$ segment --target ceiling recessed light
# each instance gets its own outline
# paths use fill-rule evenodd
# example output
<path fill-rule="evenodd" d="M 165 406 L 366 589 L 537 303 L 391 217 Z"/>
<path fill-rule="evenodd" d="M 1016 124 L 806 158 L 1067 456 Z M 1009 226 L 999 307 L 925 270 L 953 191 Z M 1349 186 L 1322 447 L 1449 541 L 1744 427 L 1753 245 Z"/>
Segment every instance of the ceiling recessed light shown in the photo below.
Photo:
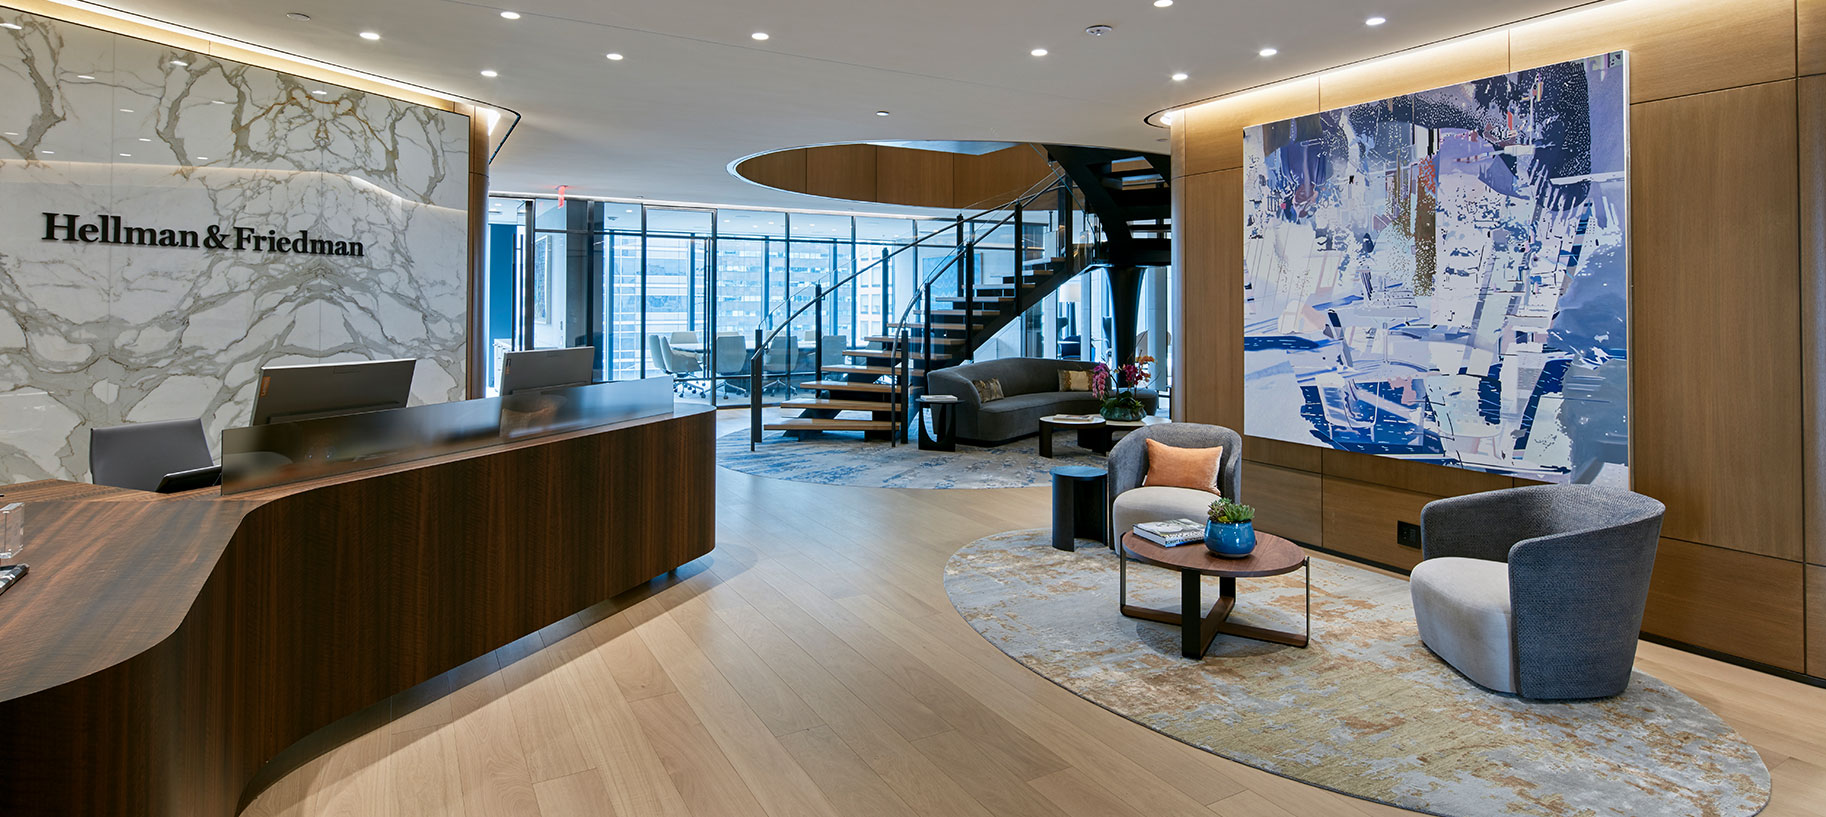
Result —
<path fill-rule="evenodd" d="M 1271 47 L 1266 47 L 1258 51 L 1258 55 L 1265 58 L 1274 56 L 1278 53 L 1278 49 Z"/>
<path fill-rule="evenodd" d="M 310 15 L 302 12 L 291 12 L 284 15 L 289 19 L 300 22 L 309 21 L 312 19 Z"/>
<path fill-rule="evenodd" d="M 1036 57 L 1043 57 L 1048 55 L 1049 51 L 1044 48 L 1035 48 L 1030 51 L 1030 55 Z"/>
<path fill-rule="evenodd" d="M 881 117 L 885 117 L 890 115 L 890 112 L 886 110 L 879 110 L 876 112 L 876 116 Z"/>
<path fill-rule="evenodd" d="M 1189 77 L 1188 73 L 1181 72 L 1177 72 L 1171 75 L 1171 79 L 1176 82 L 1186 81 Z"/>
<path fill-rule="evenodd" d="M 517 20 L 521 18 L 521 14 L 513 11 L 503 11 L 499 13 L 501 17 L 508 20 Z"/>
<path fill-rule="evenodd" d="M 369 31 L 364 31 L 359 33 L 359 37 L 365 40 L 376 41 L 381 39 L 381 35 L 377 32 Z"/>
<path fill-rule="evenodd" d="M 765 41 L 771 38 L 767 32 L 755 32 L 751 34 L 751 39 L 758 41 Z"/>
<path fill-rule="evenodd" d="M 176 67 L 188 67 L 188 62 L 181 60 L 171 60 L 169 64 Z"/>
<path fill-rule="evenodd" d="M 1154 0 L 1153 5 L 1158 8 L 1164 8 L 1172 6 L 1174 4 L 1174 0 Z"/>
<path fill-rule="evenodd" d="M 1381 16 L 1373 16 L 1365 19 L 1365 25 L 1373 27 L 1382 25 L 1387 22 L 1386 18 Z"/>
<path fill-rule="evenodd" d="M 83 80 L 93 80 L 96 78 L 92 75 L 82 74 L 77 76 L 77 78 Z"/>
<path fill-rule="evenodd" d="M 624 59 L 624 55 L 614 52 L 606 54 L 606 58 L 612 61 L 620 61 Z"/>
<path fill-rule="evenodd" d="M 483 77 L 492 78 L 498 77 L 498 72 L 492 69 L 484 69 L 480 73 Z"/>

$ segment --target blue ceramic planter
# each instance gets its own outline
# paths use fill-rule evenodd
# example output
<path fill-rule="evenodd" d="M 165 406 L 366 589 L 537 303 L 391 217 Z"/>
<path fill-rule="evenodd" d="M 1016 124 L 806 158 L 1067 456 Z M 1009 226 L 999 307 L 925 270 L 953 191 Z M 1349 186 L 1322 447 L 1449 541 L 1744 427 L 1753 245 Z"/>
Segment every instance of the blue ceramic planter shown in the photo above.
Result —
<path fill-rule="evenodd" d="M 1205 533 L 1205 545 L 1210 552 L 1217 556 L 1225 558 L 1242 558 L 1251 554 L 1256 544 L 1252 522 L 1230 523 L 1220 523 L 1208 520 Z"/>

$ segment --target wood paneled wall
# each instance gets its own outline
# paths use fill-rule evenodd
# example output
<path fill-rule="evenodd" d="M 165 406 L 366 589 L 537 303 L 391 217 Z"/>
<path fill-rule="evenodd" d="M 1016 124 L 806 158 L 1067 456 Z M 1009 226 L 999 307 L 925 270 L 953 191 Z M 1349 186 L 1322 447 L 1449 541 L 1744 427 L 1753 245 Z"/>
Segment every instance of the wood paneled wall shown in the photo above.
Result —
<path fill-rule="evenodd" d="M 1246 126 L 1613 50 L 1631 52 L 1633 486 L 1669 504 L 1644 631 L 1781 669 L 1826 677 L 1826 367 L 1826 75 L 1826 0 L 1626 0 L 1488 32 L 1182 109 L 1173 126 L 1176 245 L 1185 313 L 1176 408 L 1189 420 L 1241 426 L 1241 136 Z M 1262 508 L 1257 525 L 1292 538 L 1397 567 L 1411 566 L 1420 552 L 1396 543 L 1397 522 L 1418 522 L 1418 507 L 1434 498 L 1526 483 L 1491 475 L 1246 438 L 1244 497 Z"/>
<path fill-rule="evenodd" d="M 981 210 L 1010 201 L 1050 175 L 1049 163 L 1036 146 L 1023 144 L 979 155 L 865 144 L 849 144 L 790 149 L 756 156 L 737 165 L 736 173 L 746 179 L 773 188 L 833 198 L 910 206 Z"/>

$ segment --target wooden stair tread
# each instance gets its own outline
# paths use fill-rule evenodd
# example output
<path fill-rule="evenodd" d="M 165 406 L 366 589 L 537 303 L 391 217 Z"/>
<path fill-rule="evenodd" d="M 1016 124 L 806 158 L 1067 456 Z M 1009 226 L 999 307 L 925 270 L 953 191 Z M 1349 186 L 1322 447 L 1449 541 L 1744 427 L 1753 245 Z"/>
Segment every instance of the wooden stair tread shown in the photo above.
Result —
<path fill-rule="evenodd" d="M 801 384 L 800 388 L 816 391 L 843 391 L 864 392 L 897 393 L 901 391 L 899 384 L 870 383 L 835 381 L 811 381 Z"/>
<path fill-rule="evenodd" d="M 942 337 L 931 339 L 932 345 L 960 345 L 965 342 L 962 338 L 946 338 Z M 885 336 L 878 336 L 865 338 L 867 342 L 895 343 L 899 342 L 896 338 Z M 910 337 L 908 341 L 910 345 L 923 345 L 928 341 L 920 337 Z"/>
<path fill-rule="evenodd" d="M 815 399 L 813 400 L 792 400 L 782 402 L 779 407 L 782 410 L 821 410 L 844 411 L 887 412 L 897 410 L 900 403 L 888 401 L 850 400 L 840 399 Z"/>
<path fill-rule="evenodd" d="M 897 372 L 898 366 L 883 366 L 848 364 L 828 364 L 822 367 L 824 372 L 830 373 L 876 375 L 880 376 L 891 375 Z M 920 369 L 916 361 L 910 368 L 916 370 Z"/>
<path fill-rule="evenodd" d="M 895 425 L 889 420 L 866 420 L 815 418 L 790 418 L 764 424 L 763 429 L 784 431 L 801 430 L 856 430 L 867 431 L 892 429 Z"/>

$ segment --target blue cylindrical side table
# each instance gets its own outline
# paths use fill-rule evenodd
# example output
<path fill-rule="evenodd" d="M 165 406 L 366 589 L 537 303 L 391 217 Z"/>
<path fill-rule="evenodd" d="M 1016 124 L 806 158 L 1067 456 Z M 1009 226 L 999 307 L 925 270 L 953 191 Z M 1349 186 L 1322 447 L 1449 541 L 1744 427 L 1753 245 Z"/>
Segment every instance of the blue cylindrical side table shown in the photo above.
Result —
<path fill-rule="evenodd" d="M 1106 469 L 1089 466 L 1062 466 L 1051 470 L 1053 482 L 1053 548 L 1065 551 L 1075 551 L 1075 540 L 1079 538 L 1105 542 L 1107 522 L 1107 473 Z"/>

